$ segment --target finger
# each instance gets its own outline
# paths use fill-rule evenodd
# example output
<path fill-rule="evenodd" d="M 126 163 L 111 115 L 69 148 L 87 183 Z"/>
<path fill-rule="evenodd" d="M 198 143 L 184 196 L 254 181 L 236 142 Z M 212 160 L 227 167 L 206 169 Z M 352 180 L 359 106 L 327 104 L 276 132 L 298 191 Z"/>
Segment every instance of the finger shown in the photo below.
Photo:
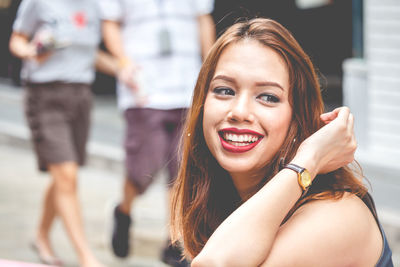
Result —
<path fill-rule="evenodd" d="M 331 111 L 333 113 L 337 116 L 342 109 L 345 108 L 347 108 L 343 106 L 341 107 L 335 108 L 335 109 Z"/>
<path fill-rule="evenodd" d="M 333 112 L 326 112 L 328 113 L 324 113 L 320 115 L 320 119 L 326 124 L 330 123 L 333 120 L 337 117 L 337 114 Z"/>
<path fill-rule="evenodd" d="M 332 110 L 332 111 L 321 114 L 320 117 L 323 121 L 325 121 L 329 122 L 335 119 L 338 115 L 341 110 L 342 109 L 347 107 L 339 107 Z"/>
<path fill-rule="evenodd" d="M 353 131 L 354 133 L 354 117 L 352 113 L 349 114 L 348 122 L 348 126 L 352 133 Z"/>
<path fill-rule="evenodd" d="M 129 81 L 128 85 L 127 83 L 128 87 L 129 87 L 135 92 L 137 93 L 139 90 L 137 83 L 133 81 Z"/>
<path fill-rule="evenodd" d="M 348 119 L 350 114 L 350 110 L 349 108 L 344 106 L 344 107 L 339 108 L 337 117 L 338 119 L 343 121 L 347 124 Z"/>
<path fill-rule="evenodd" d="M 349 134 L 351 134 L 351 137 L 354 148 L 354 152 L 357 147 L 357 142 L 356 137 L 354 131 L 354 117 L 352 113 L 350 113 L 348 121 L 348 124 Z"/>
<path fill-rule="evenodd" d="M 322 119 L 323 123 L 326 125 L 333 121 L 334 120 L 328 119 Z"/>
<path fill-rule="evenodd" d="M 320 117 L 322 121 L 326 124 L 330 123 L 331 122 L 337 118 L 339 113 L 343 107 L 339 107 L 329 112 L 321 114 Z"/>
<path fill-rule="evenodd" d="M 139 90 L 138 89 L 135 85 L 128 85 L 128 86 L 130 89 L 132 93 L 137 94 Z"/>

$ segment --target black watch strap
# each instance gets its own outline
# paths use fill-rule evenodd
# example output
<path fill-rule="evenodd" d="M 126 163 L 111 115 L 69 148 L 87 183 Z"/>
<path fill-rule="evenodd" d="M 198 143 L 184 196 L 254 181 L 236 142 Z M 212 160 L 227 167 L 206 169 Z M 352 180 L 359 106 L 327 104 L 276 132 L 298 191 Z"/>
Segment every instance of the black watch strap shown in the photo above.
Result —
<path fill-rule="evenodd" d="M 292 163 L 290 163 L 288 164 L 283 168 L 288 168 L 295 171 L 296 172 L 300 174 L 306 169 L 304 168 Z"/>

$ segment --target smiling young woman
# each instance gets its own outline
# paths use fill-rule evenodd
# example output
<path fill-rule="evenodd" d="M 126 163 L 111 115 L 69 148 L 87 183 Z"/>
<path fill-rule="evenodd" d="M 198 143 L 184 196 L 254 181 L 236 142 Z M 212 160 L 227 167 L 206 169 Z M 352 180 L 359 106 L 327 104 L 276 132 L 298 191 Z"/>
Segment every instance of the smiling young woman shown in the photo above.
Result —
<path fill-rule="evenodd" d="M 353 116 L 345 106 L 323 115 L 323 107 L 318 80 L 311 61 L 288 31 L 278 23 L 267 19 L 255 19 L 233 25 L 219 39 L 210 52 L 200 72 L 193 96 L 193 102 L 187 118 L 182 144 L 182 159 L 179 173 L 175 185 L 171 208 L 171 232 L 175 240 L 182 239 L 188 256 L 194 258 L 191 266 L 375 266 L 391 266 L 391 253 L 363 182 L 347 165 L 353 161 L 356 147 L 353 130 Z"/>
<path fill-rule="evenodd" d="M 241 185 L 248 187 L 248 178 L 253 177 L 254 184 L 260 184 L 260 179 L 264 179 L 265 168 L 282 145 L 287 134 L 292 116 L 292 111 L 289 101 L 289 79 L 286 65 L 279 55 L 274 50 L 263 45 L 256 41 L 249 39 L 239 43 L 230 45 L 223 51 L 217 64 L 214 76 L 211 81 L 204 105 L 203 126 L 204 137 L 211 154 L 215 157 L 222 168 L 229 172 L 236 188 Z"/>

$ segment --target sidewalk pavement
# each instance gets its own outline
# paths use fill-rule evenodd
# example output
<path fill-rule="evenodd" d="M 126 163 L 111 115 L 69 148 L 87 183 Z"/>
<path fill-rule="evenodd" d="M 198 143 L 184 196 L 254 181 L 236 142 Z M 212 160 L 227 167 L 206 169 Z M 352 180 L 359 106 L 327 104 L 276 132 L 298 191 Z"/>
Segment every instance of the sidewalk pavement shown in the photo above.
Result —
<path fill-rule="evenodd" d="M 122 143 L 124 128 L 122 118 L 117 109 L 114 96 L 95 96 L 92 129 L 88 148 L 89 164 L 80 172 L 80 194 L 86 230 L 89 241 L 98 257 L 110 266 L 167 266 L 158 261 L 160 251 L 167 234 L 167 216 L 165 182 L 165 176 L 162 171 L 155 182 L 144 195 L 139 198 L 134 207 L 133 255 L 125 261 L 118 260 L 112 256 L 109 246 L 110 221 L 112 206 L 119 199 L 123 173 L 122 162 L 123 158 Z M 2 172 L 0 179 L 0 214 L 4 219 L 0 220 L 0 232 L 2 237 L 0 243 L 0 258 L 34 262 L 38 260 L 28 246 L 28 242 L 32 237 L 40 207 L 41 198 L 47 179 L 43 178 L 44 174 L 36 171 L 35 159 L 30 148 L 29 133 L 24 120 L 22 105 L 23 90 L 0 80 L 0 165 Z M 361 161 L 364 172 L 370 183 L 380 219 L 383 225 L 393 252 L 395 266 L 400 266 L 400 167 L 387 168 Z M 57 252 L 68 266 L 76 266 L 77 262 L 76 256 L 61 226 L 56 224 L 52 240 L 57 243 Z"/>
<path fill-rule="evenodd" d="M 165 183 L 165 173 L 161 171 L 152 185 L 142 196 L 134 202 L 131 250 L 130 257 L 124 260 L 114 257 L 111 251 L 110 242 L 112 211 L 120 196 L 122 187 L 123 175 L 122 162 L 123 154 L 121 147 L 123 128 L 121 117 L 117 110 L 114 97 L 96 97 L 93 118 L 93 125 L 89 147 L 89 161 L 87 166 L 81 169 L 79 176 L 79 194 L 82 210 L 85 229 L 89 242 L 95 254 L 106 266 L 139 267 L 167 267 L 159 259 L 167 237 L 167 197 Z M 0 237 L 0 259 L 20 262 L 39 263 L 37 256 L 30 247 L 37 224 L 44 190 L 48 182 L 48 175 L 37 171 L 35 158 L 31 148 L 28 130 L 25 125 L 22 106 L 22 98 L 23 90 L 0 82 Z M 51 237 L 56 253 L 62 260 L 67 267 L 73 267 L 78 266 L 78 258 L 59 220 L 56 220 Z M 1 267 L 7 266 L 4 262 L 0 262 Z"/>

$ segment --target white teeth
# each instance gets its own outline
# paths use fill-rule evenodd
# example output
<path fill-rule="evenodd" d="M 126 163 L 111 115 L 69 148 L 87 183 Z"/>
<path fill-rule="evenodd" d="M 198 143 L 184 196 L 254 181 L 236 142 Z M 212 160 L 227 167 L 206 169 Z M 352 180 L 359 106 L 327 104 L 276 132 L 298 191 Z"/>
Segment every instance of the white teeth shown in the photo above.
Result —
<path fill-rule="evenodd" d="M 238 134 L 228 133 L 224 133 L 223 138 L 228 141 L 236 143 L 234 145 L 242 146 L 247 144 L 250 143 L 256 142 L 259 138 L 259 137 L 254 135 L 248 134 Z"/>

